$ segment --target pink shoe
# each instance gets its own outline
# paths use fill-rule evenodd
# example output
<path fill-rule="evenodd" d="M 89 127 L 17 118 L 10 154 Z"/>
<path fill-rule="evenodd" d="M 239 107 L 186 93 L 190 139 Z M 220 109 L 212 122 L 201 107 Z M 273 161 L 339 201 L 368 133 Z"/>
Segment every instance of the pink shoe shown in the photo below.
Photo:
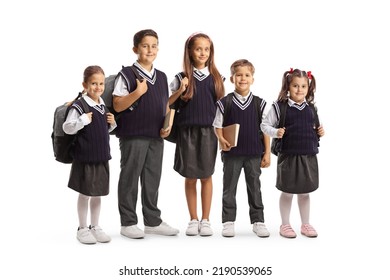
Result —
<path fill-rule="evenodd" d="M 315 229 L 309 224 L 302 224 L 301 229 L 301 234 L 305 236 L 313 238 L 318 236 L 318 235 Z"/>
<path fill-rule="evenodd" d="M 287 238 L 294 238 L 296 237 L 296 233 L 295 232 L 291 227 L 289 224 L 287 225 L 281 225 L 280 228 L 280 235 Z"/>

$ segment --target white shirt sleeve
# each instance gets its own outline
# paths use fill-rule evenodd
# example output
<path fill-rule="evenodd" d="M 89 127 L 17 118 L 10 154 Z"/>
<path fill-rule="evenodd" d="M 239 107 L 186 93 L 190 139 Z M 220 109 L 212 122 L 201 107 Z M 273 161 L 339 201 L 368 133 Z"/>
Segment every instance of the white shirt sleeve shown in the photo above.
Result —
<path fill-rule="evenodd" d="M 270 108 L 268 112 L 262 122 L 260 127 L 261 127 L 262 132 L 268 135 L 273 138 L 277 138 L 277 134 L 278 128 L 277 129 L 278 121 L 277 116 L 275 111 L 274 106 L 270 106 Z"/>
<path fill-rule="evenodd" d="M 124 79 L 121 75 L 118 75 L 118 77 L 115 81 L 115 84 L 113 94 L 115 96 L 125 96 L 129 94 L 126 83 Z"/>
<path fill-rule="evenodd" d="M 81 115 L 79 115 L 79 113 L 75 108 L 71 108 L 64 123 L 63 124 L 63 129 L 66 134 L 74 135 L 75 134 L 85 126 L 92 122 L 90 120 L 88 117 L 85 113 Z"/>
<path fill-rule="evenodd" d="M 222 128 L 223 126 L 223 116 L 222 112 L 221 112 L 219 107 L 217 107 L 217 109 L 214 121 L 213 122 L 213 126 L 216 128 Z"/>

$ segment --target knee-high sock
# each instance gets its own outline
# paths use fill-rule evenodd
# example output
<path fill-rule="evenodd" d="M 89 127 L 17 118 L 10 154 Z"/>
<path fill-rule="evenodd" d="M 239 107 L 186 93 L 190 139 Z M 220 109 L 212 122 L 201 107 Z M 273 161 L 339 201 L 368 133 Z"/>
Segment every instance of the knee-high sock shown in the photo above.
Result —
<path fill-rule="evenodd" d="M 309 223 L 310 213 L 310 195 L 308 194 L 298 194 L 297 200 L 300 213 L 301 219 L 302 224 L 307 224 Z"/>
<path fill-rule="evenodd" d="M 90 203 L 91 219 L 91 225 L 94 226 L 98 226 L 99 224 L 99 220 L 101 205 L 101 198 L 100 196 L 98 197 L 91 197 Z"/>
<path fill-rule="evenodd" d="M 77 207 L 79 222 L 79 226 L 80 228 L 87 227 L 87 222 L 88 206 L 89 198 L 91 197 L 80 194 L 79 195 L 78 200 Z"/>
<path fill-rule="evenodd" d="M 290 224 L 290 216 L 291 208 L 292 204 L 293 194 L 286 193 L 282 192 L 280 197 L 279 204 L 280 212 L 283 226 L 284 225 Z"/>

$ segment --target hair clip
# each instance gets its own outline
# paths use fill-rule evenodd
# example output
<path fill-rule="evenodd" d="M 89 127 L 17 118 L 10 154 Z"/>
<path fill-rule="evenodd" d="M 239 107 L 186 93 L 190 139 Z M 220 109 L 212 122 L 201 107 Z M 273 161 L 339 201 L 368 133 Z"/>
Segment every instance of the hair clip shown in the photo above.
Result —
<path fill-rule="evenodd" d="M 295 69 L 291 68 L 290 69 L 289 73 L 292 74 L 294 70 Z"/>
<path fill-rule="evenodd" d="M 312 79 L 312 76 L 311 71 L 308 71 L 307 74 L 308 79 Z"/>

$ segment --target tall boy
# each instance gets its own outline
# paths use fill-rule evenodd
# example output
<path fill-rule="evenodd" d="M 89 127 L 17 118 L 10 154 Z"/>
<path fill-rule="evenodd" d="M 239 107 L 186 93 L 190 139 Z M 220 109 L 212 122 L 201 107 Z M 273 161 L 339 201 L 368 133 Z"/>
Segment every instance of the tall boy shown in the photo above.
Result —
<path fill-rule="evenodd" d="M 158 36 L 156 32 L 150 29 L 138 31 L 134 36 L 133 51 L 138 57 L 137 61 L 133 64 L 142 78 L 141 82 L 130 67 L 124 67 L 118 74 L 113 94 L 113 100 L 114 110 L 122 113 L 117 121 L 117 126 L 116 134 L 119 139 L 121 155 L 120 165 L 121 169 L 118 187 L 118 200 L 121 223 L 121 234 L 130 238 L 143 238 L 146 234 L 176 235 L 179 231 L 171 227 L 160 219 L 161 212 L 157 206 L 158 194 L 162 168 L 163 150 L 163 138 L 170 133 L 162 129 L 165 115 L 168 105 L 168 98 L 169 92 L 166 74 L 154 68 L 153 63 L 158 53 Z M 138 221 L 136 211 L 139 180 L 141 184 L 142 209 L 145 227 L 143 232 L 137 225 Z"/>
<path fill-rule="evenodd" d="M 231 75 L 230 80 L 236 86 L 234 91 L 217 102 L 217 112 L 213 125 L 222 150 L 223 168 L 223 207 L 222 218 L 223 226 L 222 235 L 226 237 L 232 237 L 235 235 L 234 224 L 236 217 L 236 194 L 238 182 L 242 167 L 244 170 L 248 197 L 250 221 L 253 226 L 253 232 L 260 237 L 267 237 L 270 235 L 264 223 L 264 218 L 260 179 L 261 171 L 261 167 L 268 167 L 270 164 L 270 141 L 269 137 L 261 133 L 260 126 L 266 102 L 258 97 L 253 95 L 250 88 L 254 81 L 253 77 L 255 69 L 250 61 L 242 59 L 234 62 L 231 67 Z M 236 123 L 240 124 L 240 127 L 237 146 L 233 147 L 223 136 L 222 127 Z"/>

